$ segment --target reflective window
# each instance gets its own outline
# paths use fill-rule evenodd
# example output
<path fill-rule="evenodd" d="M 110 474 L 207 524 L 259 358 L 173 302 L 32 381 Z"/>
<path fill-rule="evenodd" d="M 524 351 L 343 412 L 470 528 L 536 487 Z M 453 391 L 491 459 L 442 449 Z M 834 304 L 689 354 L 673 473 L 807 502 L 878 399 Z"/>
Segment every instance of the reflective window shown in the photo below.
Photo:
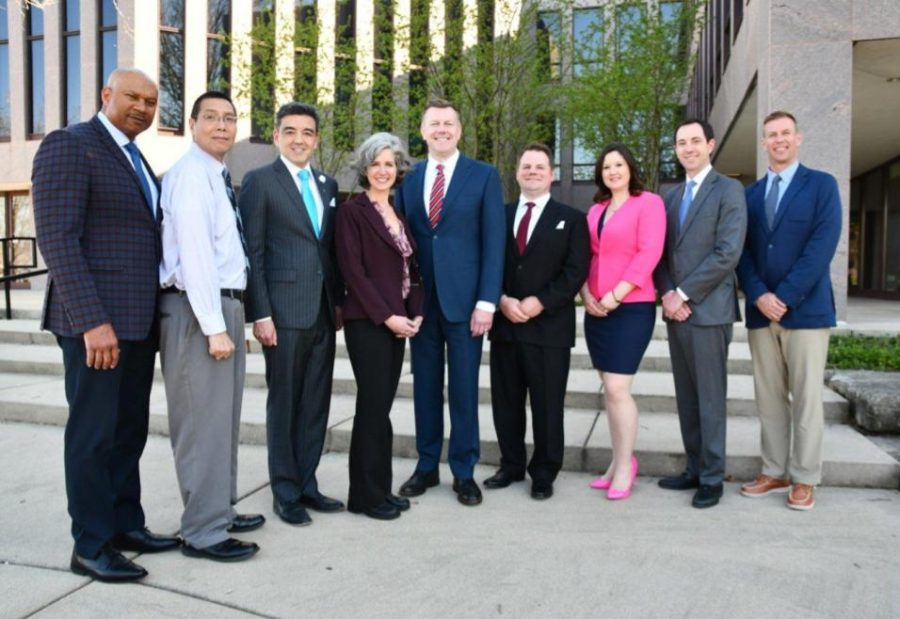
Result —
<path fill-rule="evenodd" d="M 26 74 L 28 82 L 27 92 L 29 97 L 29 103 L 27 107 L 27 132 L 29 136 L 41 136 L 45 130 L 44 99 L 44 37 L 43 10 L 34 6 L 29 6 L 26 12 L 26 44 L 27 56 Z"/>
<path fill-rule="evenodd" d="M 231 15 L 231 0 L 208 0 L 207 37 L 207 89 L 212 90 L 218 90 L 228 93 L 230 88 L 229 55 L 229 47 L 225 37 L 230 33 Z"/>
<path fill-rule="evenodd" d="M 116 6 L 113 0 L 99 0 L 100 9 L 99 13 L 100 21 L 99 27 L 100 83 L 105 84 L 111 72 L 118 67 L 117 52 L 117 23 L 118 15 Z"/>
<path fill-rule="evenodd" d="M 602 8 L 590 8 L 586 9 L 576 9 L 573 13 L 574 61 L 574 75 L 581 75 L 584 71 L 597 67 L 602 57 L 602 47 L 604 43 L 604 25 Z"/>
<path fill-rule="evenodd" d="M 537 26 L 540 46 L 546 60 L 550 79 L 560 79 L 561 71 L 561 15 L 560 11 L 545 11 L 539 13 Z"/>
<path fill-rule="evenodd" d="M 274 49 L 275 34 L 273 8 L 273 0 L 253 0 L 253 28 L 255 35 L 253 40 L 252 61 L 251 139 L 267 141 L 271 140 L 268 121 L 274 115 L 275 101 L 274 91 L 275 77 Z"/>
<path fill-rule="evenodd" d="M 356 47 L 355 43 L 356 13 L 355 0 L 339 0 L 336 7 L 336 39 L 335 80 L 334 145 L 337 149 L 350 150 L 354 149 L 354 102 L 356 90 Z"/>
<path fill-rule="evenodd" d="M 634 29 L 639 27 L 644 15 L 644 6 L 637 4 L 623 4 L 616 7 L 616 43 L 619 50 L 624 50 L 628 48 L 631 40 L 631 34 Z"/>
<path fill-rule="evenodd" d="M 160 0 L 160 52 L 159 85 L 159 128 L 179 132 L 183 130 L 184 100 L 184 0 Z"/>
<path fill-rule="evenodd" d="M 318 29 L 315 8 L 315 0 L 295 0 L 295 24 L 294 43 L 295 47 L 294 62 L 294 97 L 299 101 L 315 104 L 317 100 L 317 61 Z"/>
<path fill-rule="evenodd" d="M 0 0 L 0 140 L 8 140 L 10 137 L 10 126 L 11 122 L 10 111 L 10 91 L 9 48 L 7 14 L 7 0 Z"/>
<path fill-rule="evenodd" d="M 79 121 L 81 117 L 80 97 L 81 93 L 80 83 L 81 79 L 80 70 L 81 66 L 80 49 L 80 11 L 79 0 L 66 0 L 63 10 L 63 36 L 64 44 L 62 49 L 64 56 L 63 90 L 62 88 L 64 113 L 63 120 L 64 124 L 68 125 Z"/>

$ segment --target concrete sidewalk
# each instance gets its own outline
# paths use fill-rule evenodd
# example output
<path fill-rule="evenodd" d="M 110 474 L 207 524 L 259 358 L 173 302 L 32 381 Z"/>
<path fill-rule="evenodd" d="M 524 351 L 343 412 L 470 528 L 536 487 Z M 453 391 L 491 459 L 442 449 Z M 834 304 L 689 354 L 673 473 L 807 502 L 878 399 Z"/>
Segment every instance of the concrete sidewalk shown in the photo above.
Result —
<path fill-rule="evenodd" d="M 652 478 L 640 478 L 631 500 L 613 503 L 587 487 L 590 475 L 562 472 L 550 502 L 531 501 L 527 482 L 500 491 L 486 491 L 483 505 L 469 509 L 458 504 L 449 486 L 450 472 L 442 465 L 442 484 L 416 500 L 399 521 L 380 522 L 348 513 L 314 516 L 313 526 L 295 529 L 272 515 L 264 446 L 240 446 L 240 512 L 262 512 L 269 520 L 262 530 L 243 536 L 261 544 L 261 554 L 244 564 L 221 564 L 184 557 L 178 552 L 138 557 L 151 574 L 139 584 L 108 585 L 71 574 L 67 567 L 72 544 L 68 531 L 62 461 L 62 428 L 26 424 L 0 423 L 0 496 L 4 497 L 0 521 L 0 617 L 237 617 L 256 616 L 289 617 L 892 617 L 900 616 L 900 492 L 884 490 L 821 488 L 815 510 L 804 514 L 786 509 L 783 495 L 752 500 L 737 495 L 737 484 L 728 484 L 722 505 L 704 512 L 689 507 L 690 494 L 660 491 Z M 157 532 L 177 531 L 181 508 L 168 440 L 151 435 L 142 463 L 144 504 L 148 525 Z M 328 495 L 347 498 L 347 456 L 333 453 L 324 455 L 319 470 L 320 487 Z M 395 487 L 411 473 L 413 460 L 394 460 Z M 493 469 L 479 466 L 475 478 L 484 479 Z"/>

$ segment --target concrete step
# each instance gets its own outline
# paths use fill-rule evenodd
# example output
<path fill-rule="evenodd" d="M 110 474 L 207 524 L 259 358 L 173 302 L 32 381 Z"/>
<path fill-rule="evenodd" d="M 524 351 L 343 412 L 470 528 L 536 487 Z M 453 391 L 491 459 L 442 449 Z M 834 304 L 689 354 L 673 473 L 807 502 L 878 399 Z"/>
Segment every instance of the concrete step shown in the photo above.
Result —
<path fill-rule="evenodd" d="M 56 345 L 55 336 L 51 333 L 40 330 L 38 320 L 23 320 L 0 321 L 0 343 L 23 344 Z M 671 363 L 667 341 L 654 339 L 650 343 L 639 369 L 647 371 L 671 372 Z M 733 342 L 729 349 L 728 374 L 752 375 L 752 363 L 748 345 L 744 342 Z M 572 351 L 571 365 L 572 369 L 593 369 L 585 339 L 579 335 Z M 261 345 L 254 339 L 250 327 L 246 331 L 248 350 L 252 353 L 261 353 Z M 347 354 L 342 331 L 337 334 L 336 357 L 346 358 Z M 490 342 L 485 340 L 484 352 L 481 363 L 488 366 L 490 355 Z"/>
<path fill-rule="evenodd" d="M 887 488 L 895 489 L 900 479 L 900 463 L 848 425 L 830 424 L 826 426 L 824 485 Z M 18 374 L 0 373 L 0 420 L 64 426 L 67 416 L 63 379 L 43 374 Z M 639 418 L 637 448 L 641 474 L 655 476 L 678 474 L 685 466 L 677 416 L 669 412 L 642 412 Z M 604 470 L 610 459 L 611 453 L 606 413 L 567 407 L 565 419 L 566 445 L 564 470 L 595 472 Z M 759 471 L 759 423 L 755 417 L 730 417 L 728 425 L 727 452 L 727 475 L 740 480 L 753 478 Z M 353 395 L 333 395 L 325 449 L 341 452 L 349 450 L 355 403 Z M 241 442 L 249 444 L 265 444 L 265 388 L 245 388 L 241 429 Z M 393 452 L 396 457 L 416 458 L 413 404 L 409 398 L 397 397 L 392 414 L 394 433 Z M 497 465 L 500 457 L 489 404 L 482 404 L 479 409 L 482 464 Z M 150 432 L 168 436 L 164 385 L 158 383 L 151 394 Z M 445 439 L 449 436 L 449 414 L 445 411 Z M 530 446 L 530 428 L 527 434 Z"/>
<path fill-rule="evenodd" d="M 53 346 L 18 344 L 0 344 L 0 372 L 57 375 L 63 375 L 63 364 L 58 348 Z M 671 373 L 643 371 L 636 373 L 633 386 L 633 395 L 641 412 L 670 412 L 676 410 L 674 385 Z M 596 371 L 584 369 L 572 369 L 569 375 L 566 406 L 577 409 L 600 410 L 604 406 L 600 388 L 600 381 Z M 752 376 L 735 374 L 728 377 L 728 414 L 732 416 L 756 416 Z M 336 358 L 332 394 L 337 395 L 353 395 L 357 391 L 349 358 Z M 826 387 L 823 392 L 825 403 L 825 417 L 828 422 L 843 422 L 848 419 L 849 407 L 845 399 Z M 245 383 L 247 387 L 265 387 L 265 363 L 261 354 L 249 354 L 247 360 L 247 374 Z M 480 383 L 479 402 L 486 404 L 490 402 L 490 368 L 483 364 L 480 368 Z M 406 361 L 398 390 L 398 396 L 411 398 L 413 380 Z M 156 381 L 162 380 L 157 359 Z"/>

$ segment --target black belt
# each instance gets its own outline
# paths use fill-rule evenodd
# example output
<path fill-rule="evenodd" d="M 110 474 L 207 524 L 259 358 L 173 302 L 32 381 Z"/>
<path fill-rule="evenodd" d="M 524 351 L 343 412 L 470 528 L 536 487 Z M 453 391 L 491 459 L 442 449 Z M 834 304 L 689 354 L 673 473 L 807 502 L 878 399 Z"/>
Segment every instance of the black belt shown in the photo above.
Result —
<path fill-rule="evenodd" d="M 220 289 L 221 296 L 237 300 L 243 303 L 245 296 L 245 291 L 238 289 Z M 170 286 L 162 289 L 160 294 L 180 294 L 185 292 L 174 286 Z"/>

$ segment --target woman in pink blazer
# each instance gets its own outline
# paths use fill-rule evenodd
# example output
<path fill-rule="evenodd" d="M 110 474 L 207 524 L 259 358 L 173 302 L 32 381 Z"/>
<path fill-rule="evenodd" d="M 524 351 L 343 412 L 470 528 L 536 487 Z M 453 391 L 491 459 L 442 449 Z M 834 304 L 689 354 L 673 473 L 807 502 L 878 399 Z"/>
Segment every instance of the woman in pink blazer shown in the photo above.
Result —
<path fill-rule="evenodd" d="M 586 216 L 591 237 L 591 260 L 588 278 L 580 291 L 586 311 L 584 330 L 593 365 L 599 372 L 604 388 L 613 455 L 612 461 L 605 474 L 592 482 L 591 487 L 607 490 L 607 498 L 612 500 L 628 498 L 638 471 L 638 462 L 633 453 L 637 430 L 637 406 L 631 394 L 632 381 L 652 336 L 656 315 L 656 294 L 652 276 L 663 250 L 666 224 L 665 207 L 659 195 L 643 190 L 636 161 L 627 147 L 620 143 L 612 143 L 603 149 L 595 165 L 596 201 Z"/>

